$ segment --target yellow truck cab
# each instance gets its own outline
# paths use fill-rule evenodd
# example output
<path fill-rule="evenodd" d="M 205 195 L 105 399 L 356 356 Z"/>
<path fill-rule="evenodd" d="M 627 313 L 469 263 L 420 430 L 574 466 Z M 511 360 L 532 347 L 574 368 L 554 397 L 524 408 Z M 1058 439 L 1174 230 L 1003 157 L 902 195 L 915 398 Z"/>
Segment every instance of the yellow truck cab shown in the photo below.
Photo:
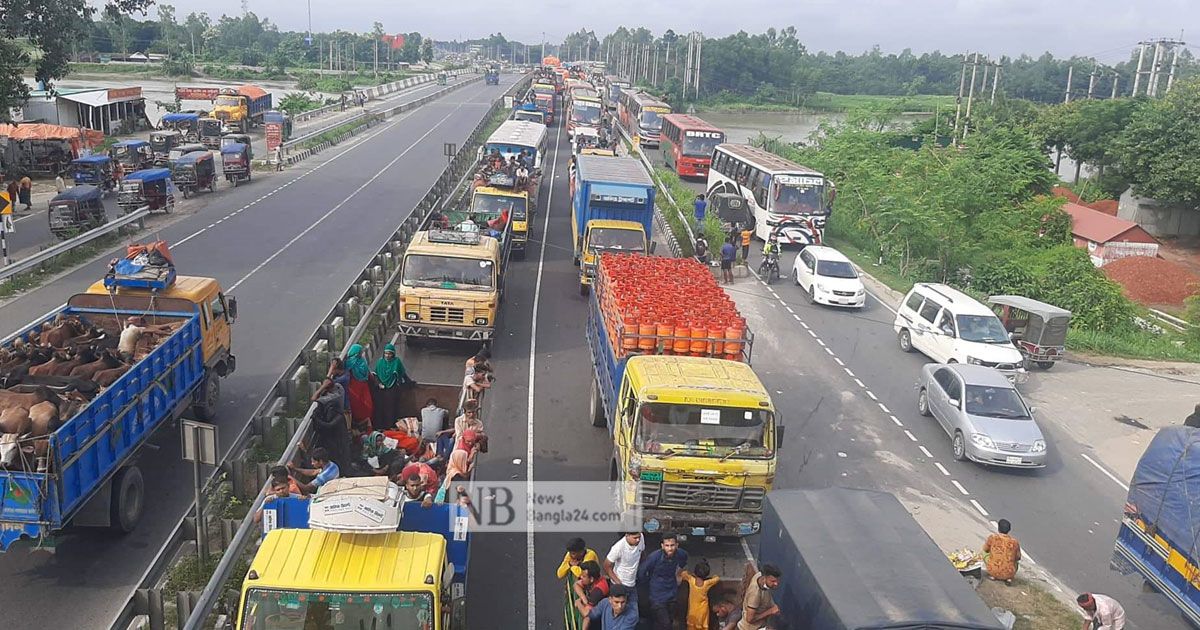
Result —
<path fill-rule="evenodd" d="M 405 252 L 398 298 L 401 317 L 400 332 L 408 338 L 422 337 L 473 340 L 488 340 L 493 337 L 503 281 L 500 243 L 496 239 L 476 232 L 460 232 L 429 230 L 415 233 Z"/>
<path fill-rule="evenodd" d="M 650 251 L 644 224 L 636 221 L 595 219 L 588 222 L 584 233 L 581 260 L 582 268 L 585 272 L 581 274 L 581 285 L 590 284 L 594 274 L 594 270 L 599 252 L 607 251 L 643 254 Z"/>
<path fill-rule="evenodd" d="M 513 253 L 524 259 L 528 242 L 529 224 L 529 194 L 527 189 L 495 186 L 481 186 L 474 189 L 471 201 L 470 214 L 477 216 L 499 216 L 506 213 L 511 224 L 511 240 L 509 246 Z"/>
<path fill-rule="evenodd" d="M 764 497 L 774 482 L 777 445 L 780 437 L 771 397 L 750 366 L 737 361 L 698 357 L 643 355 L 628 358 L 618 389 L 610 479 L 622 483 L 622 508 L 642 510 L 645 531 L 673 531 L 711 540 L 718 536 L 744 536 L 758 532 Z"/>
<path fill-rule="evenodd" d="M 203 384 L 196 391 L 193 410 L 204 419 L 214 418 L 219 396 L 219 378 L 230 374 L 236 370 L 236 359 L 232 353 L 232 325 L 237 316 L 237 303 L 234 297 L 224 295 L 218 281 L 212 278 L 179 275 L 166 289 L 153 291 L 148 289 L 116 286 L 111 294 L 103 280 L 93 283 L 86 291 L 86 296 L 95 296 L 94 307 L 138 311 L 154 310 L 184 312 L 197 312 L 200 316 L 204 364 L 208 373 Z M 84 307 L 84 298 L 77 296 L 71 300 L 73 304 Z"/>
<path fill-rule="evenodd" d="M 446 630 L 460 626 L 452 621 L 450 584 L 454 569 L 447 556 L 445 537 L 434 533 L 398 532 L 383 534 L 352 534 L 309 529 L 277 529 L 268 533 L 253 561 L 242 586 L 237 628 L 241 630 L 329 628 L 390 628 L 396 630 Z"/>

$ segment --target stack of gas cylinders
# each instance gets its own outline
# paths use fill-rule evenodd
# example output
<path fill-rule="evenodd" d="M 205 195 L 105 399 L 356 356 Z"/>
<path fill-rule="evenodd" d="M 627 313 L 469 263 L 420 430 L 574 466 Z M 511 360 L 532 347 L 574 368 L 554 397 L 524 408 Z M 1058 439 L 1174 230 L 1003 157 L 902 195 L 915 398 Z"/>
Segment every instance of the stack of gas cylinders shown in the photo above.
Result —
<path fill-rule="evenodd" d="M 692 258 L 673 258 L 617 253 L 603 253 L 600 258 L 594 289 L 612 350 L 617 357 L 639 354 L 662 354 L 721 358 L 738 361 L 748 360 L 749 338 L 745 319 L 739 315 L 734 303 L 720 287 L 707 267 Z"/>

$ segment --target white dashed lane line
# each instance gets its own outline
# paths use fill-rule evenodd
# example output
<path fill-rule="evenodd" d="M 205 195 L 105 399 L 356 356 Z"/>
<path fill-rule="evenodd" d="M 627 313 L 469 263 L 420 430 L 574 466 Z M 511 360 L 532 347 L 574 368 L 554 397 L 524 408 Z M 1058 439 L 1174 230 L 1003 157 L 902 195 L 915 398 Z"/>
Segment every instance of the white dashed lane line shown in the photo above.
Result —
<path fill-rule="evenodd" d="M 981 505 L 974 499 L 970 499 L 969 501 L 980 513 L 985 518 L 989 516 L 989 514 L 985 508 Z"/>
<path fill-rule="evenodd" d="M 934 462 L 934 466 L 945 476 L 950 476 L 950 472 L 939 462 Z"/>
<path fill-rule="evenodd" d="M 956 480 L 951 478 L 951 484 L 955 486 L 964 496 L 968 496 L 971 494 Z"/>
<path fill-rule="evenodd" d="M 926 457 L 931 459 L 934 457 L 933 456 L 929 450 L 925 447 L 923 445 L 919 445 L 918 447 Z"/>

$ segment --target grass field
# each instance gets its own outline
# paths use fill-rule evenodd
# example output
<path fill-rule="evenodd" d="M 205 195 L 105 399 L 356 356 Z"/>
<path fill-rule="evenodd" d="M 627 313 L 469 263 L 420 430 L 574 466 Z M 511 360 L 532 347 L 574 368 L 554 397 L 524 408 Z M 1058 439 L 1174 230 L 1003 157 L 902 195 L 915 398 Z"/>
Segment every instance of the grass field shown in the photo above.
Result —
<path fill-rule="evenodd" d="M 880 95 L 847 95 L 818 92 L 804 98 L 799 105 L 772 103 L 728 102 L 714 102 L 698 104 L 698 109 L 727 112 L 754 111 L 791 111 L 804 110 L 834 112 L 842 112 L 865 107 L 889 106 L 898 105 L 903 112 L 933 112 L 937 109 L 954 106 L 954 97 L 939 95 L 898 96 Z"/>

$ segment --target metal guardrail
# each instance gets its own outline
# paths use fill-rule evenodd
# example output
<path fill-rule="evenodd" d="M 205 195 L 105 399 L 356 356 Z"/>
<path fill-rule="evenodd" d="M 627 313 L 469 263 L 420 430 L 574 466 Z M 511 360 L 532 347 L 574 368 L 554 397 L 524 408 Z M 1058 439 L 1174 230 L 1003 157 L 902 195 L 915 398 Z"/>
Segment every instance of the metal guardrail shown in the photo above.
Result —
<path fill-rule="evenodd" d="M 376 99 L 399 90 L 431 82 L 436 79 L 436 73 L 418 75 L 365 90 L 368 99 Z M 343 105 L 339 102 L 297 114 L 293 119 L 293 123 L 301 122 L 343 109 Z M 463 71 L 448 71 L 449 76 L 460 76 Z"/>
<path fill-rule="evenodd" d="M 689 243 L 695 243 L 696 238 L 694 233 L 691 228 L 688 218 L 679 209 L 679 205 L 673 197 L 668 189 L 659 179 L 656 174 L 653 166 L 642 150 L 640 146 L 634 146 L 631 138 L 619 124 L 612 125 L 630 145 L 636 152 L 638 158 L 646 169 L 648 173 L 655 182 L 660 191 L 662 191 L 679 217 L 689 238 Z"/>
<path fill-rule="evenodd" d="M 108 222 L 101 226 L 83 233 L 75 237 L 56 244 L 38 253 L 11 264 L 0 269 L 0 281 L 4 281 L 11 277 L 34 269 L 42 264 L 75 248 L 88 243 L 100 237 L 120 229 L 132 223 L 140 223 L 150 212 L 149 207 L 144 207 Z"/>
<path fill-rule="evenodd" d="M 1150 317 L 1158 323 L 1166 326 L 1180 333 L 1186 332 L 1195 326 L 1195 325 L 1183 319 L 1179 318 L 1157 309 L 1151 308 L 1148 309 Z"/>
<path fill-rule="evenodd" d="M 380 251 L 373 257 L 313 333 L 300 353 L 266 394 L 208 482 L 210 488 L 223 474 L 231 478 L 235 497 L 244 494 L 248 467 L 256 470 L 258 483 L 250 510 L 234 532 L 210 580 L 199 594 L 180 593 L 178 618 L 187 620 L 183 628 L 199 629 L 218 603 L 222 589 L 240 558 L 256 538 L 252 515 L 260 508 L 266 487 L 265 465 L 244 462 L 245 454 L 259 437 L 271 430 L 279 422 L 285 422 L 292 434 L 280 463 L 294 457 L 301 439 L 308 434 L 314 405 L 308 402 L 309 374 L 321 374 L 332 354 L 343 354 L 351 343 L 361 343 L 369 356 L 376 356 L 400 317 L 399 304 L 392 289 L 400 270 L 399 260 L 409 239 L 435 209 L 443 208 L 476 161 L 475 147 L 483 142 L 482 131 L 494 115 L 504 107 L 502 97 L 493 105 L 452 160 Z M 163 627 L 162 593 L 156 586 L 177 557 L 184 544 L 195 538 L 190 516 L 183 517 L 144 574 L 110 626 L 114 630 L 126 630 L 140 614 L 149 616 L 151 630 Z M 294 422 L 282 412 L 297 413 L 301 399 L 305 405 L 303 419 Z M 528 85 L 528 77 L 509 89 L 515 94 Z M 196 511 L 193 503 L 187 513 Z M 369 298 L 369 306 L 360 305 Z"/>

